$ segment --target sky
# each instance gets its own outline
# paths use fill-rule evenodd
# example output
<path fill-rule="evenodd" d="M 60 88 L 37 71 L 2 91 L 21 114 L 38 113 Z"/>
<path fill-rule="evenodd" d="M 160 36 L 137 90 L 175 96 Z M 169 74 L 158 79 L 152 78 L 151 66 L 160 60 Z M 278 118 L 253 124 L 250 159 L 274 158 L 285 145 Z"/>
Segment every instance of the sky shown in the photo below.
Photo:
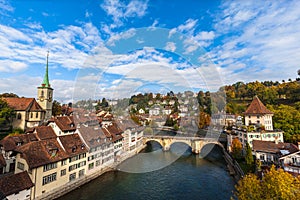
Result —
<path fill-rule="evenodd" d="M 63 102 L 81 99 L 116 98 L 128 97 L 139 92 L 165 93 L 169 91 L 179 92 L 187 90 L 195 91 L 204 90 L 215 91 L 223 85 L 241 81 L 246 82 L 271 80 L 276 81 L 295 79 L 300 68 L 300 4 L 298 0 L 274 1 L 246 1 L 170 0 L 128 0 L 124 1 L 112 0 L 91 1 L 83 0 L 70 1 L 66 0 L 12 0 L 0 0 L 0 93 L 10 92 L 27 97 L 36 97 L 37 88 L 42 82 L 45 71 L 47 54 L 49 50 L 49 77 L 51 86 L 54 90 L 54 99 Z"/>

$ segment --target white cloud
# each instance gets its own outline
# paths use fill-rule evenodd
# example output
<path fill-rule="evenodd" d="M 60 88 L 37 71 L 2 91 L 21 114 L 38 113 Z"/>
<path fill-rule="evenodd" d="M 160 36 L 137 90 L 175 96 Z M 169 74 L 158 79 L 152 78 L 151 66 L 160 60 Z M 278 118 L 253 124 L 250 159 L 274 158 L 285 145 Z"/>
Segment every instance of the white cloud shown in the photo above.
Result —
<path fill-rule="evenodd" d="M 136 30 L 133 28 L 132 28 L 128 30 L 120 33 L 111 33 L 110 37 L 107 42 L 107 45 L 114 46 L 116 41 L 127 39 L 132 37 L 136 34 Z"/>
<path fill-rule="evenodd" d="M 249 1 L 243 2 L 235 1 L 233 2 L 225 2 L 222 7 L 224 9 L 222 14 L 218 16 L 215 24 L 216 34 L 220 36 L 227 34 L 220 45 L 212 49 L 211 54 L 212 60 L 221 66 L 221 70 L 224 74 L 226 84 L 242 79 L 245 82 L 257 80 L 279 80 L 291 78 L 294 79 L 299 68 L 300 58 L 300 34 L 300 9 L 298 1 L 265 1 L 257 2 Z"/>
<path fill-rule="evenodd" d="M 6 60 L 0 60 L 0 72 L 18 72 L 23 70 L 27 68 L 27 65 L 24 63 L 16 61 Z"/>
<path fill-rule="evenodd" d="M 165 49 L 165 50 L 173 52 L 176 50 L 176 44 L 173 42 L 167 42 Z"/>
<path fill-rule="evenodd" d="M 125 22 L 122 22 L 128 18 L 139 17 L 143 17 L 146 13 L 147 7 L 148 7 L 147 3 L 149 2 L 145 1 L 132 0 L 127 5 L 125 2 L 116 0 L 105 0 L 101 6 L 101 7 L 107 14 L 107 15 L 111 16 L 114 23 L 110 24 L 110 28 L 114 28 L 122 26 Z"/>
<path fill-rule="evenodd" d="M 50 60 L 49 58 L 50 65 L 54 65 L 72 69 L 77 69 L 83 67 L 83 63 L 90 53 L 92 53 L 98 47 L 104 46 L 102 39 L 100 38 L 98 29 L 90 23 L 86 23 L 81 26 L 66 26 L 52 32 L 45 32 L 41 29 L 36 30 L 30 29 L 26 29 L 18 30 L 14 28 L 2 25 L 0 25 L 0 51 L 2 52 L 1 57 L 2 60 L 9 60 L 12 64 L 11 66 L 18 70 L 13 70 L 9 72 L 19 71 L 28 65 L 36 63 L 44 63 L 45 61 L 46 50 L 50 50 Z M 18 64 L 18 62 L 25 63 L 22 65 Z"/>

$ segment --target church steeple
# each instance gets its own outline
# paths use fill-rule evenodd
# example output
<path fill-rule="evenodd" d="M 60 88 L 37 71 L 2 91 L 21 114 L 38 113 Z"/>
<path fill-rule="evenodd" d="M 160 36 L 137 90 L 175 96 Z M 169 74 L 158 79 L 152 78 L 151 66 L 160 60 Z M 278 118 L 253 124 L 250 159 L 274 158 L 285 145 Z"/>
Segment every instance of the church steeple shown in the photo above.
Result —
<path fill-rule="evenodd" d="M 38 87 L 38 90 L 37 101 L 42 108 L 46 111 L 45 114 L 44 118 L 45 120 L 46 121 L 50 119 L 52 115 L 53 95 L 53 88 L 50 87 L 49 79 L 48 74 L 48 63 L 49 51 L 47 54 L 47 58 L 46 69 L 43 81 L 40 87 Z"/>
<path fill-rule="evenodd" d="M 44 77 L 42 84 L 42 87 L 50 87 L 49 79 L 48 74 L 48 62 L 49 52 L 48 50 L 47 56 L 46 69 Z"/>

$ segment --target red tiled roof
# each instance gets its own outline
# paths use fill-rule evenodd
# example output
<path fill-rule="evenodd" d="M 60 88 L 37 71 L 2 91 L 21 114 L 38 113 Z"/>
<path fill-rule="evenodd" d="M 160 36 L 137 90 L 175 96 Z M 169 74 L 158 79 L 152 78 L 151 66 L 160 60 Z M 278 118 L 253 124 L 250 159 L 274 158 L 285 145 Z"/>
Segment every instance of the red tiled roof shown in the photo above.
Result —
<path fill-rule="evenodd" d="M 21 146 L 15 149 L 15 152 L 17 152 L 21 153 L 21 157 L 25 159 L 30 169 L 32 169 L 47 164 L 52 163 L 68 158 L 67 154 L 62 148 L 56 139 L 47 139 L 49 140 L 44 140 L 32 142 L 29 143 Z"/>
<path fill-rule="evenodd" d="M 34 185 L 29 176 L 27 172 L 28 171 L 26 171 L 16 174 L 11 174 L 6 176 L 2 176 L 0 179 L 0 191 L 6 196 L 8 196 L 15 193 L 21 192 L 21 191 L 29 189 L 34 186 Z"/>
<path fill-rule="evenodd" d="M 113 142 L 123 138 L 122 133 L 123 133 L 123 129 L 122 131 L 119 126 L 115 123 L 111 124 L 113 125 L 102 127 L 102 131 L 103 131 L 107 138 L 112 138 L 112 140 Z"/>
<path fill-rule="evenodd" d="M 58 117 L 52 118 L 48 121 L 51 122 L 57 123 L 55 124 L 63 131 L 74 131 L 76 130 L 76 126 L 75 125 L 73 116 L 60 116 Z"/>
<path fill-rule="evenodd" d="M 38 104 L 34 98 L 24 98 L 7 97 L 8 98 L 3 98 L 8 104 L 10 107 L 17 111 L 43 111 L 43 110 L 39 104 Z"/>
<path fill-rule="evenodd" d="M 39 139 L 43 140 L 50 139 L 55 139 L 57 137 L 54 131 L 51 126 L 38 126 L 40 127 L 35 127 L 35 129 L 36 133 L 39 138 Z"/>
<path fill-rule="evenodd" d="M 106 137 L 102 130 L 99 126 L 90 126 L 86 127 L 82 125 L 78 129 L 83 139 L 90 148 L 98 146 L 101 144 L 103 144 L 104 140 Z"/>
<path fill-rule="evenodd" d="M 269 141 L 253 140 L 253 150 L 256 151 L 266 152 L 273 153 L 280 153 L 280 150 L 288 150 L 290 154 L 298 151 L 298 149 L 294 144 L 290 143 L 279 143 L 277 144 L 274 142 Z"/>
<path fill-rule="evenodd" d="M 7 136 L 0 141 L 0 145 L 3 146 L 5 152 L 6 151 L 11 151 L 16 149 L 18 144 L 21 145 L 23 145 L 33 141 L 37 141 L 38 140 L 36 136 L 33 134 L 18 134 L 20 135 Z"/>
<path fill-rule="evenodd" d="M 72 134 L 70 135 L 60 136 L 59 139 L 65 150 L 69 156 L 72 156 L 87 152 L 87 149 L 83 142 L 80 138 L 78 134 Z"/>
<path fill-rule="evenodd" d="M 244 114 L 246 115 L 257 114 L 273 114 L 273 112 L 272 112 L 265 107 L 264 105 L 256 95 L 247 109 Z"/>

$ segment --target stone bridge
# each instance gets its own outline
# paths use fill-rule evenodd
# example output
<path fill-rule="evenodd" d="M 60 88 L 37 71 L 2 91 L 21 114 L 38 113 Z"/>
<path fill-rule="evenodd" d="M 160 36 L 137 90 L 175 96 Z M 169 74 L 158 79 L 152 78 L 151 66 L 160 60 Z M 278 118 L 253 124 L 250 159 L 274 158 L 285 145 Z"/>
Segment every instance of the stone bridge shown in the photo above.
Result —
<path fill-rule="evenodd" d="M 143 143 L 145 144 L 150 141 L 155 141 L 159 143 L 162 147 L 164 151 L 165 151 L 169 150 L 172 144 L 180 142 L 180 143 L 184 143 L 191 147 L 193 153 L 199 154 L 204 146 L 208 144 L 215 144 L 220 146 L 223 150 L 224 152 L 224 146 L 215 138 L 210 138 L 192 137 L 172 136 L 161 136 L 155 135 L 157 136 L 144 135 L 143 138 Z"/>

